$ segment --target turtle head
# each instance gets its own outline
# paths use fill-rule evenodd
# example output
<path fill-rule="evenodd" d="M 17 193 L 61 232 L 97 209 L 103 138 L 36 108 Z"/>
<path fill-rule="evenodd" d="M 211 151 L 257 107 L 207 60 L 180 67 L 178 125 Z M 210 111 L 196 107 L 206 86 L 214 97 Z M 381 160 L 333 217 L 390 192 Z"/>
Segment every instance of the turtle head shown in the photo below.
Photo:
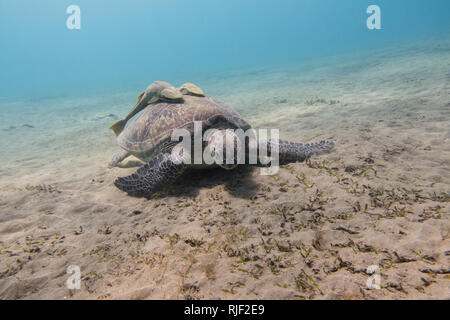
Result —
<path fill-rule="evenodd" d="M 238 146 L 240 143 L 240 139 L 233 130 L 227 129 L 223 130 L 216 130 L 208 137 L 207 151 L 216 164 L 225 169 L 230 170 L 234 169 L 237 165 L 237 154 Z"/>

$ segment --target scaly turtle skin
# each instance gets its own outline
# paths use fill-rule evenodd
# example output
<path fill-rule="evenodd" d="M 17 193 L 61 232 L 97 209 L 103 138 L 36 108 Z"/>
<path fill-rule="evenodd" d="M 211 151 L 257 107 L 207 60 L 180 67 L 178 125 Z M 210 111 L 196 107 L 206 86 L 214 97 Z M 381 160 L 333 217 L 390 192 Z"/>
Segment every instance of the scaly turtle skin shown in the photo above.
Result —
<path fill-rule="evenodd" d="M 129 155 L 132 155 L 144 161 L 149 161 L 159 153 L 170 151 L 178 142 L 171 141 L 171 135 L 174 129 L 187 129 L 192 135 L 194 132 L 194 121 L 201 121 L 203 132 L 210 128 L 224 129 L 227 128 L 248 130 L 250 126 L 238 113 L 221 102 L 209 97 L 201 97 L 189 95 L 185 95 L 182 103 L 160 102 L 147 107 L 134 118 L 130 120 L 122 132 L 118 135 L 117 139 L 118 145 L 124 149 L 124 151 L 114 156 L 110 163 L 110 166 L 115 166 Z"/>
<path fill-rule="evenodd" d="M 235 145 L 240 142 L 236 134 L 226 129 L 241 129 L 245 131 L 252 128 L 238 113 L 221 102 L 209 97 L 203 97 L 185 94 L 183 102 L 159 102 L 144 109 L 138 116 L 131 120 L 117 138 L 118 143 L 124 150 L 114 157 L 110 165 L 115 166 L 129 155 L 133 155 L 147 163 L 130 176 L 117 178 L 114 183 L 118 188 L 133 196 L 144 196 L 149 197 L 158 190 L 174 181 L 190 168 L 203 168 L 209 164 L 193 164 L 193 157 L 188 161 L 185 154 L 173 152 L 174 148 L 179 142 L 170 140 L 174 129 L 186 129 L 193 136 L 195 132 L 195 121 L 202 121 L 202 135 L 209 129 L 216 129 L 217 132 L 208 137 L 202 144 L 202 154 L 210 154 L 216 161 L 214 165 L 218 165 L 226 169 L 233 169 L 238 164 L 225 164 L 227 155 L 226 150 L 229 140 Z M 259 141 L 259 146 L 264 145 L 269 154 L 275 149 L 279 149 L 279 158 L 283 163 L 290 162 L 303 161 L 313 155 L 319 154 L 330 151 L 333 147 L 333 142 L 325 141 L 307 144 L 270 140 Z M 220 133 L 219 137 L 226 137 L 226 139 L 216 139 L 216 133 Z M 250 147 L 246 144 L 246 150 Z M 222 159 L 221 163 L 216 159 Z"/>
<path fill-rule="evenodd" d="M 174 101 L 183 99 L 183 94 L 177 89 L 168 83 L 163 81 L 157 81 L 148 86 L 145 91 L 138 95 L 138 100 L 135 106 L 124 119 L 117 121 L 109 127 L 118 135 L 122 132 L 128 120 L 130 119 L 149 104 L 154 103 L 158 101 Z"/>

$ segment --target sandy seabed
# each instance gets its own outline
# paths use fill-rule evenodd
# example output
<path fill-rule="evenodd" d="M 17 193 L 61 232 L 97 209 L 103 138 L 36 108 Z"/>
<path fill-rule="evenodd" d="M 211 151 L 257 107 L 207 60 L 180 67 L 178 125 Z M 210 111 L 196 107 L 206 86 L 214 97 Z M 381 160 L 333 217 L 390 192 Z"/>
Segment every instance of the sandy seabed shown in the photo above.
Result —
<path fill-rule="evenodd" d="M 218 98 L 237 110 L 256 128 L 280 128 L 281 138 L 301 142 L 329 139 L 335 141 L 336 147 L 330 154 L 314 157 L 307 162 L 285 165 L 275 176 L 261 176 L 258 169 L 240 168 L 230 172 L 219 169 L 191 172 L 151 200 L 130 197 L 113 186 L 114 178 L 134 172 L 142 163 L 132 157 L 120 168 L 108 169 L 107 162 L 119 149 L 108 125 L 128 112 L 138 91 L 86 98 L 50 97 L 35 101 L 0 102 L 5 115 L 0 121 L 2 164 L 0 168 L 0 299 L 385 299 L 449 299 L 449 272 L 450 108 L 450 42 L 441 39 L 366 54 L 318 60 L 307 64 L 220 74 L 207 79 L 182 79 L 196 82 L 207 94 Z M 66 285 L 70 264 L 81 268 L 81 289 L 69 290 Z M 379 265 L 381 282 L 378 290 L 367 288 L 367 267 Z"/>

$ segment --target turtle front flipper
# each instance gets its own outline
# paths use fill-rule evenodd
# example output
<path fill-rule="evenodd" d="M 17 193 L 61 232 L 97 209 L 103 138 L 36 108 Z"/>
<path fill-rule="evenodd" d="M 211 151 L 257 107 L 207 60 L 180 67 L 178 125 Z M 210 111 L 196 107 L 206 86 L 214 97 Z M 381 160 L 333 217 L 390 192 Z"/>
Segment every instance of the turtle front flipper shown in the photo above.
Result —
<path fill-rule="evenodd" d="M 152 194 L 166 185 L 171 183 L 183 173 L 187 167 L 187 165 L 182 157 L 173 155 L 169 153 L 160 154 L 148 163 L 140 168 L 133 174 L 129 176 L 117 178 L 114 182 L 117 188 L 126 192 L 132 196 L 145 196 L 150 198 Z"/>
<path fill-rule="evenodd" d="M 116 166 L 125 159 L 131 155 L 128 151 L 123 150 L 121 151 L 115 155 L 114 155 L 109 164 L 109 167 L 114 167 Z"/>

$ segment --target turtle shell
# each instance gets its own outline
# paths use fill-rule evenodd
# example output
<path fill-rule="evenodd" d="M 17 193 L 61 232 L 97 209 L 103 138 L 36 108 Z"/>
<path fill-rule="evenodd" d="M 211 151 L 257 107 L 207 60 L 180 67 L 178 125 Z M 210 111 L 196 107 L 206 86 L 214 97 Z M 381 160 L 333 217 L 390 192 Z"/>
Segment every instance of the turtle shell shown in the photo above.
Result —
<path fill-rule="evenodd" d="M 128 122 L 125 128 L 117 138 L 117 141 L 120 146 L 135 156 L 145 161 L 149 161 L 160 152 L 167 149 L 167 146 L 176 144 L 178 142 L 171 142 L 171 138 L 172 132 L 176 129 L 187 129 L 192 135 L 194 132 L 194 121 L 202 121 L 202 128 L 203 132 L 210 128 L 227 129 L 225 128 L 236 129 L 240 128 L 245 131 L 251 127 L 238 113 L 223 103 L 210 97 L 202 97 L 185 95 L 183 103 L 169 102 L 161 102 L 149 105 Z"/>

